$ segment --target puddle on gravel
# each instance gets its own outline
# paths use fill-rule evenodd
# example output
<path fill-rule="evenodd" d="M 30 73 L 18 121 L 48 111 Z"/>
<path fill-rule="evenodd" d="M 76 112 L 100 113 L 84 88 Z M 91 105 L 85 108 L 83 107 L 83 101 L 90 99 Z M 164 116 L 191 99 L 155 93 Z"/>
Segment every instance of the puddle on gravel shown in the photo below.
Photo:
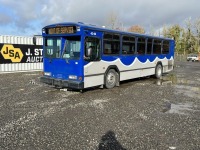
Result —
<path fill-rule="evenodd" d="M 182 94 L 189 97 L 193 98 L 197 98 L 200 99 L 200 83 L 198 79 L 191 80 L 187 79 L 186 79 L 182 77 L 181 78 L 176 76 L 175 74 L 171 74 L 173 75 L 165 76 L 161 79 L 158 80 L 158 78 L 155 82 L 156 85 L 161 86 L 165 86 L 169 85 L 173 87 L 174 89 L 175 94 Z"/>
<path fill-rule="evenodd" d="M 175 104 L 167 102 L 165 102 L 162 112 L 165 113 L 170 113 L 177 114 L 186 115 L 190 112 L 191 112 L 198 111 L 194 109 L 196 106 L 189 102 L 187 103 L 181 103 Z"/>
<path fill-rule="evenodd" d="M 180 103 L 178 104 L 171 104 L 171 109 L 166 113 L 173 113 L 185 115 L 189 113 L 187 112 L 191 112 L 196 111 L 192 108 L 194 107 L 192 103 Z"/>
<path fill-rule="evenodd" d="M 200 87 L 200 83 L 198 81 L 200 81 L 200 79 L 197 79 L 197 81 L 189 80 L 190 79 L 185 79 L 184 77 L 180 77 L 174 74 L 172 74 L 168 76 L 163 76 L 162 79 L 157 79 L 155 82 L 155 84 L 159 85 L 174 84 L 172 85 L 181 84 L 186 84 L 186 85 L 190 84 L 199 85 Z"/>
<path fill-rule="evenodd" d="M 173 86 L 175 87 L 175 94 L 182 94 L 188 97 L 199 99 L 200 99 L 200 87 L 189 86 L 185 85 L 177 85 Z"/>
<path fill-rule="evenodd" d="M 171 85 L 172 83 L 173 82 L 169 80 L 157 79 L 155 82 L 155 84 L 160 86 L 163 85 Z"/>

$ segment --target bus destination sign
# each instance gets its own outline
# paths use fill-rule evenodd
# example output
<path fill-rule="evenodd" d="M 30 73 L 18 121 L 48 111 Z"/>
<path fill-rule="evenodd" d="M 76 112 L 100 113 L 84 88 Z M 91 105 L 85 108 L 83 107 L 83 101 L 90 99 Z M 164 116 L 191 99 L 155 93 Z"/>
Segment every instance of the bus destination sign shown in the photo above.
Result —
<path fill-rule="evenodd" d="M 48 34 L 66 34 L 75 33 L 76 32 L 75 27 L 76 26 L 60 26 L 58 27 L 48 28 L 47 31 Z"/>

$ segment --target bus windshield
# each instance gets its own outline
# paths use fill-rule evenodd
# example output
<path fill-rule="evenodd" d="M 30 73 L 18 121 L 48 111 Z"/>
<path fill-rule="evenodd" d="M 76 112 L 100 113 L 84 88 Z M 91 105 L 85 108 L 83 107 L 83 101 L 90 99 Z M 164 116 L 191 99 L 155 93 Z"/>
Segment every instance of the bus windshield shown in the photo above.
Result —
<path fill-rule="evenodd" d="M 70 37 L 67 37 L 65 40 L 65 42 L 63 50 L 62 58 L 67 59 L 79 59 L 80 57 L 80 51 L 81 45 L 80 47 L 81 41 L 79 40 L 81 40 L 80 36 L 74 36 Z"/>
<path fill-rule="evenodd" d="M 55 58 L 72 59 L 79 59 L 80 57 L 80 43 L 81 45 L 80 38 L 81 40 L 80 36 L 71 36 L 69 37 L 65 37 L 64 40 L 61 40 L 61 38 L 60 37 L 56 38 L 46 38 L 45 40 L 44 53 L 44 57 L 49 58 Z M 62 44 L 62 42 L 60 41 L 64 41 L 64 44 Z M 61 45 L 64 45 L 63 48 Z"/>
<path fill-rule="evenodd" d="M 61 47 L 61 38 L 47 38 L 45 39 L 44 52 L 44 57 L 51 58 L 58 58 L 60 57 Z"/>

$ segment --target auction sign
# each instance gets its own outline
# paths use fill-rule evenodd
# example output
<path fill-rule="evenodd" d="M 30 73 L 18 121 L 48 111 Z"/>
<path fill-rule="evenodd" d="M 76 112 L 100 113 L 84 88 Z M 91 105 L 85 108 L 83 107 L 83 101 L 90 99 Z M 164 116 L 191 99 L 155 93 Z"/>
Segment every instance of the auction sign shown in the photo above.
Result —
<path fill-rule="evenodd" d="M 33 45 L 15 44 L 0 44 L 0 64 L 15 63 L 38 63 L 43 62 L 42 49 L 42 45 Z"/>

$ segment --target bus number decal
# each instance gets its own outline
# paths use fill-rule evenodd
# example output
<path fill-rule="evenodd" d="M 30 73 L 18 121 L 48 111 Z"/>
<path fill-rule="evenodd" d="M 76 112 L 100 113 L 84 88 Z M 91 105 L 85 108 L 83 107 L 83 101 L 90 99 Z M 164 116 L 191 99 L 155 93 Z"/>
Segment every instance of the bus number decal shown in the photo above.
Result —
<path fill-rule="evenodd" d="M 94 35 L 96 36 L 96 32 L 92 32 L 89 34 Z"/>

